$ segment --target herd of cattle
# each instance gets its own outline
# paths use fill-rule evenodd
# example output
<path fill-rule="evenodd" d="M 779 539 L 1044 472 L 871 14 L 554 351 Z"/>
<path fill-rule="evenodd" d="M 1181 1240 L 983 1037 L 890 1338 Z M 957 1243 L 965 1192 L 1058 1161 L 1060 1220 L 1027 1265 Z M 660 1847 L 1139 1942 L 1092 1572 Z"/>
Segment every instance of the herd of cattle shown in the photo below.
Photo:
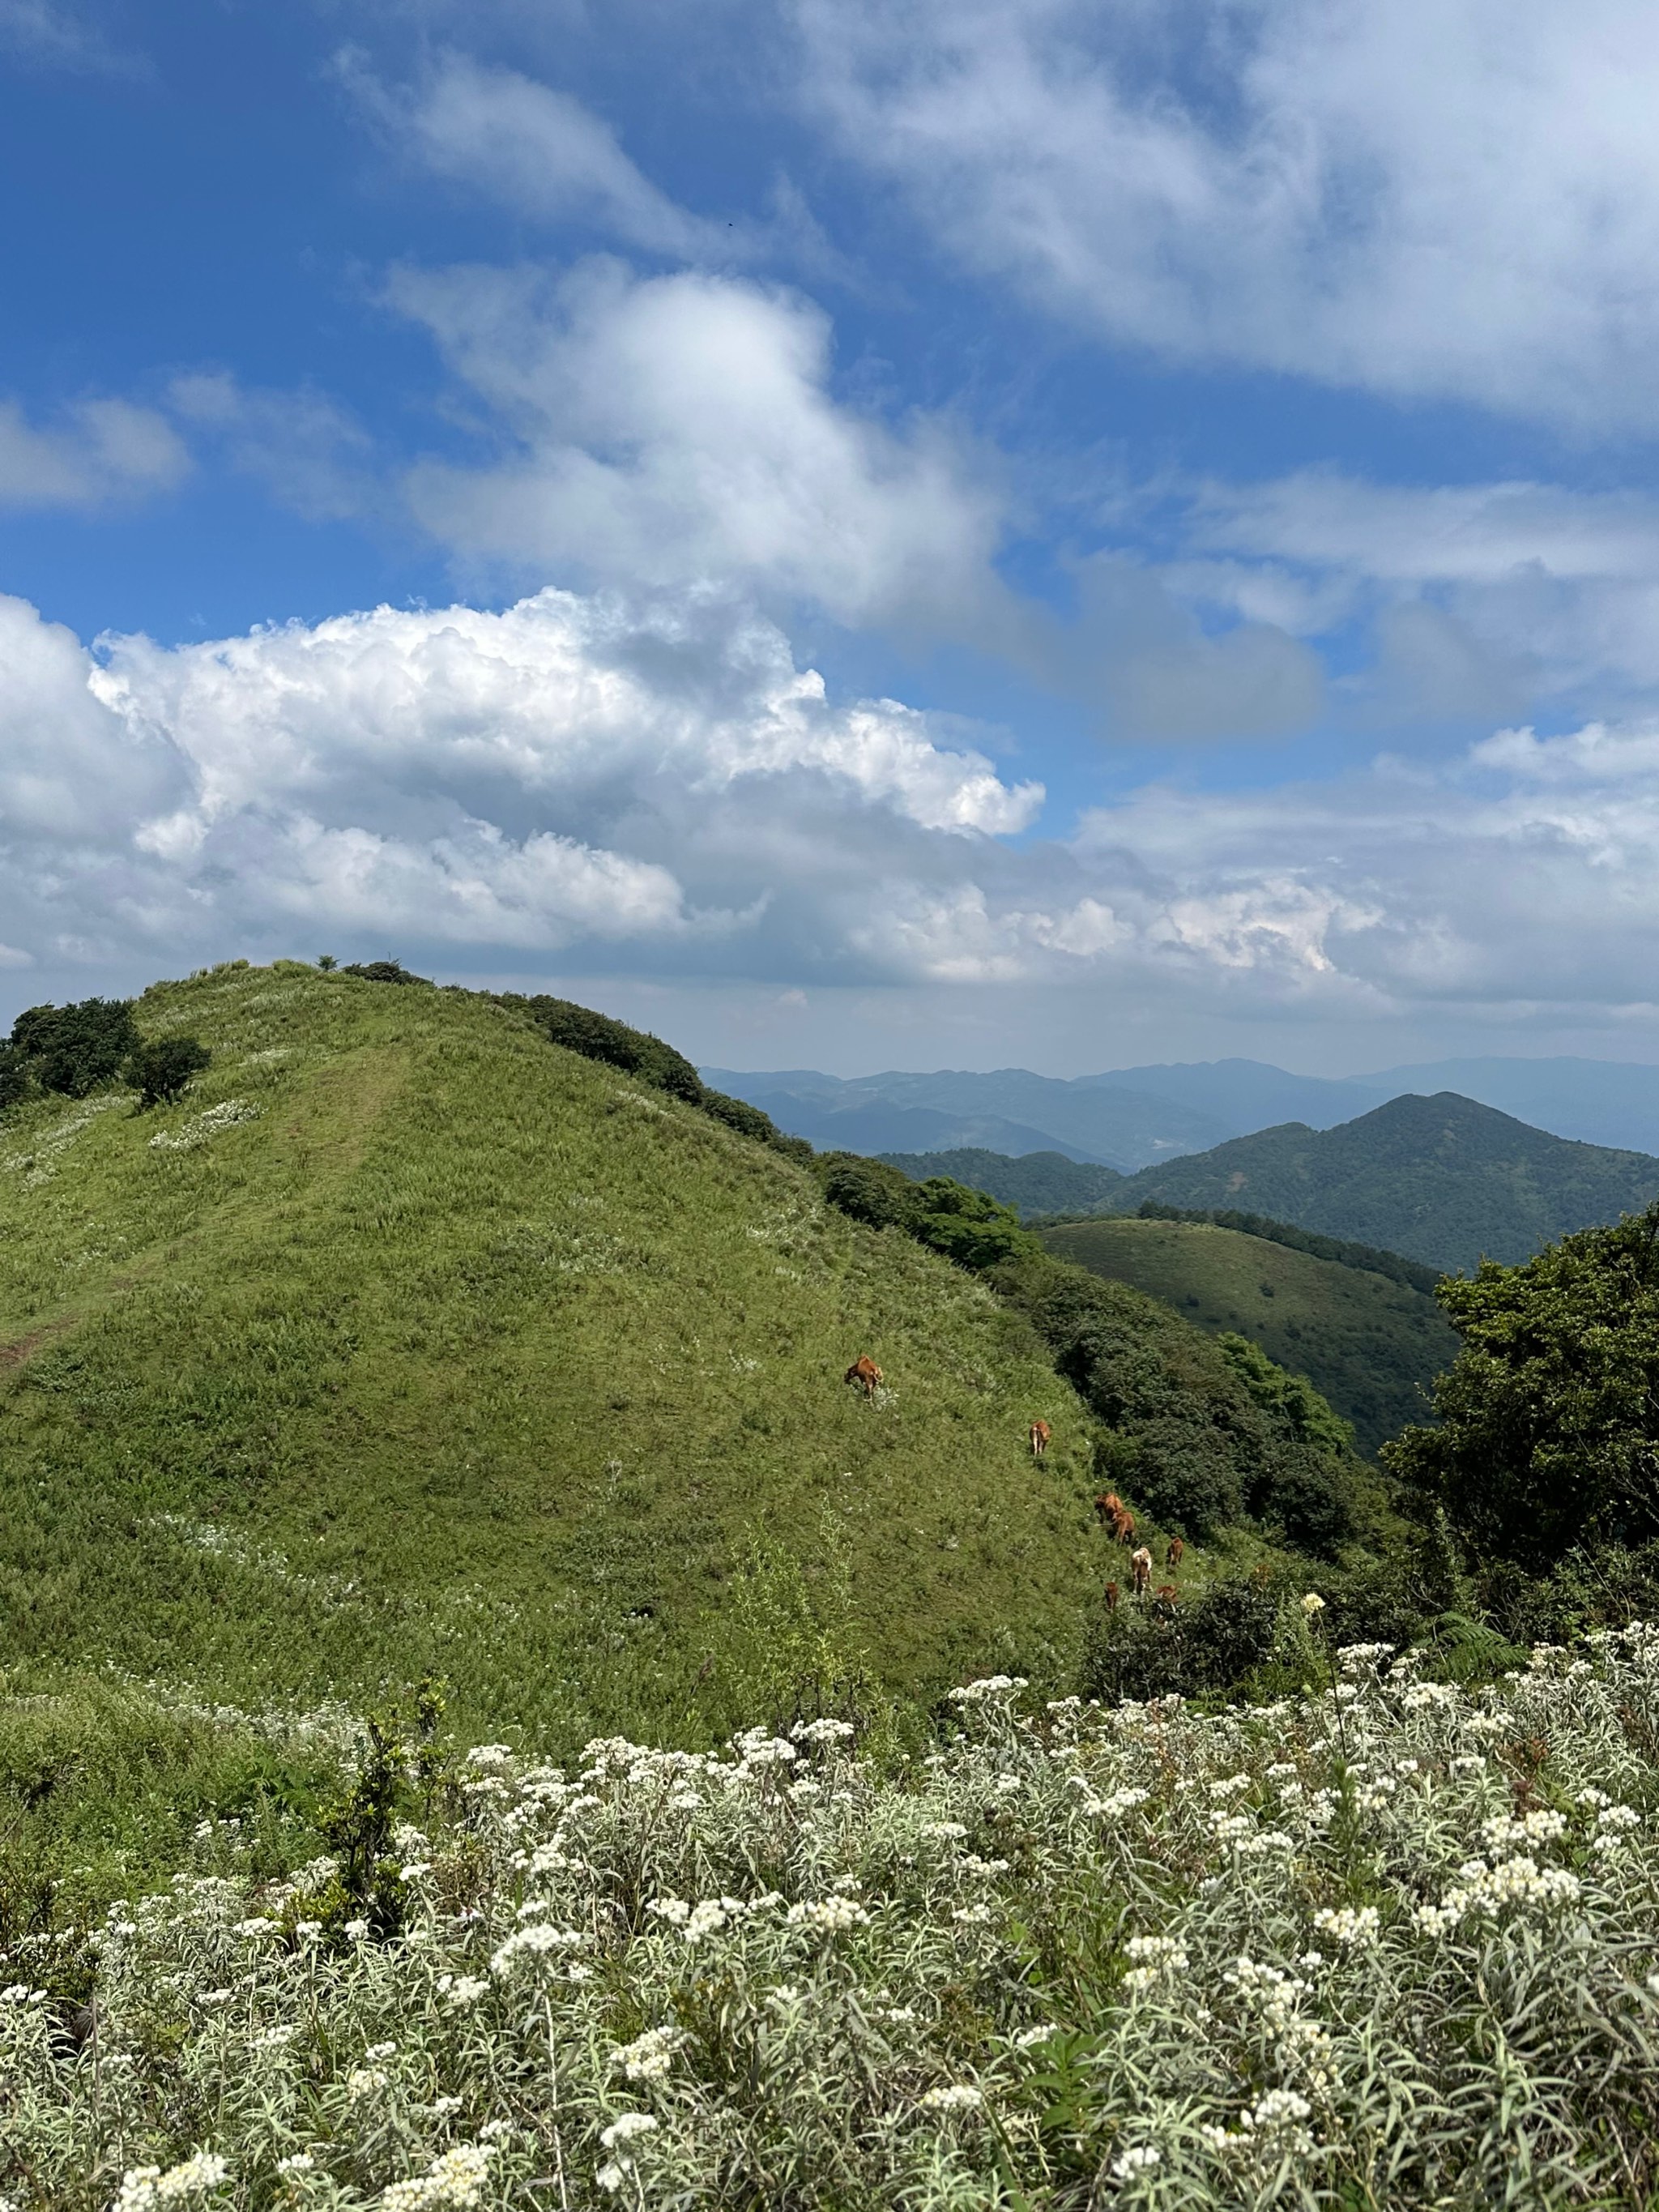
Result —
<path fill-rule="evenodd" d="M 1147 1545 L 1134 1546 L 1136 1526 L 1133 1514 L 1114 1490 L 1097 1495 L 1093 1503 L 1098 1520 L 1110 1528 L 1114 1542 L 1130 1551 L 1129 1565 L 1133 1594 L 1145 1602 L 1149 1598 L 1154 1607 L 1173 1608 L 1180 1594 L 1174 1582 L 1164 1582 L 1152 1592 L 1153 1559 Z M 859 1385 L 866 1399 L 873 1399 L 883 1380 L 882 1370 L 866 1355 L 860 1355 L 846 1371 L 844 1382 Z M 1029 1442 L 1034 1461 L 1043 1461 L 1052 1437 L 1051 1425 L 1038 1416 L 1030 1422 Z M 1167 1539 L 1164 1565 L 1171 1574 L 1179 1568 L 1186 1547 L 1179 1535 Z M 1113 1579 L 1104 1586 L 1108 1610 L 1115 1610 L 1121 1595 L 1121 1584 Z"/>

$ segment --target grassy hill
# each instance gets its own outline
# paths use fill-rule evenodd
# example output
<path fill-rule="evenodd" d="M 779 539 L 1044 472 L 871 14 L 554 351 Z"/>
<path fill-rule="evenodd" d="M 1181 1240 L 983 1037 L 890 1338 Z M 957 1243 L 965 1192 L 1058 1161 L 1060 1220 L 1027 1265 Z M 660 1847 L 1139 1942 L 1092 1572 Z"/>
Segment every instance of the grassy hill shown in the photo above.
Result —
<path fill-rule="evenodd" d="M 881 1152 L 877 1156 L 916 1182 L 943 1176 L 987 1192 L 1026 1217 L 1048 1212 L 1090 1211 L 1104 1202 L 1123 1179 L 1118 1171 L 1108 1166 L 1073 1161 L 1053 1151 L 1036 1151 L 1016 1158 L 981 1147 L 959 1147 L 929 1152 Z"/>
<path fill-rule="evenodd" d="M 465 994 L 241 963 L 147 993 L 135 1009 L 143 1035 L 198 1034 L 215 1059 L 179 1104 L 141 1115 L 125 1090 L 15 1106 L 0 1123 L 0 1663 L 86 1661 L 204 1685 L 246 1706 L 363 1696 L 430 1668 L 451 1679 L 459 1723 L 578 1741 L 600 1726 L 693 1737 L 755 1710 L 781 1643 L 827 1638 L 836 1666 L 863 1652 L 880 1681 L 925 1699 L 976 1667 L 1066 1675 L 1096 1567 L 1082 1410 L 1031 1331 L 974 1280 L 900 1235 L 871 1231 L 824 1206 L 808 1170 L 648 1085 L 549 1044 L 525 1013 Z M 866 1405 L 841 1376 L 866 1351 L 886 1370 L 882 1398 Z M 1039 1477 L 1026 1455 L 1026 1422 L 1040 1412 L 1055 1426 L 1056 1450 Z"/>
<path fill-rule="evenodd" d="M 1255 1340 L 1280 1365 L 1306 1376 L 1352 1427 L 1368 1455 L 1408 1423 L 1425 1418 L 1425 1389 L 1455 1358 L 1459 1340 L 1431 1297 L 1420 1289 L 1230 1228 L 1192 1222 L 1111 1218 L 1046 1227 L 1037 1233 L 1054 1255 L 1162 1299 L 1208 1333 L 1237 1332 Z"/>
<path fill-rule="evenodd" d="M 1559 1236 L 1641 1209 L 1659 1194 L 1659 1158 L 1558 1139 L 1450 1092 L 1429 1097 L 1403 1096 L 1337 1127 L 1318 1132 L 1292 1122 L 1144 1170 L 1117 1186 L 1109 1202 L 1115 1212 L 1131 1212 L 1146 1198 L 1186 1208 L 1240 1207 L 1334 1236 L 1385 1247 L 1449 1271 L 1474 1268 L 1482 1255 L 1510 1262 L 1524 1259 Z"/>

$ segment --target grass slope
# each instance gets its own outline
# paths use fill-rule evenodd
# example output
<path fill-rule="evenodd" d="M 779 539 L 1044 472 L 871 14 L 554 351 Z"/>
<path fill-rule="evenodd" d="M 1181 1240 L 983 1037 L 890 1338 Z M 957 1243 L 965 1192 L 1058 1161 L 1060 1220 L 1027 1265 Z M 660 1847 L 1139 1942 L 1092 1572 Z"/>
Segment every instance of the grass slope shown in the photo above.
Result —
<path fill-rule="evenodd" d="M 926 1699 L 976 1665 L 1068 1674 L 1096 1570 L 1082 1410 L 1029 1329 L 977 1284 L 897 1233 L 869 1231 L 823 1207 L 805 1170 L 659 1093 L 547 1043 L 520 1015 L 466 994 L 240 965 L 147 993 L 137 1009 L 144 1034 L 198 1033 L 215 1062 L 179 1106 L 141 1116 L 125 1092 L 27 1105 L 0 1123 L 0 1664 L 96 1662 L 201 1684 L 243 1705 L 364 1694 L 431 1668 L 451 1678 L 459 1725 L 522 1725 L 552 1741 L 629 1724 L 696 1737 L 753 1705 L 779 1640 L 829 1632 L 842 1665 L 861 1651 L 886 1685 Z M 886 1370 L 883 1401 L 867 1406 L 840 1378 L 866 1350 Z M 1057 1448 L 1040 1475 L 1025 1455 L 1031 1414 L 1054 1424 Z"/>
<path fill-rule="evenodd" d="M 1278 1364 L 1305 1376 L 1354 1428 L 1362 1449 L 1373 1455 L 1382 1442 L 1427 1414 L 1424 1389 L 1455 1356 L 1459 1340 L 1431 1297 L 1404 1284 L 1227 1228 L 1206 1224 L 1119 1218 L 1053 1226 L 1039 1231 L 1045 1247 L 1056 1256 L 1157 1297 L 1211 1334 L 1234 1330 L 1252 1339 Z"/>
<path fill-rule="evenodd" d="M 1316 1132 L 1296 1122 L 1141 1171 L 1116 1188 L 1109 1202 L 1115 1212 L 1131 1212 L 1146 1198 L 1188 1208 L 1240 1207 L 1341 1237 L 1385 1247 L 1449 1271 L 1473 1268 L 1483 1256 L 1510 1262 L 1522 1260 L 1564 1234 L 1641 1209 L 1659 1194 L 1659 1158 L 1558 1139 L 1453 1093 L 1401 1097 L 1335 1128 Z"/>
<path fill-rule="evenodd" d="M 1014 1206 L 1023 1216 L 1066 1211 L 1085 1212 L 1106 1202 L 1123 1179 L 1116 1169 L 1075 1161 L 1053 1151 L 1038 1151 L 1014 1158 L 984 1147 L 958 1147 L 927 1152 L 882 1152 L 877 1156 L 916 1182 L 942 1176 L 987 1192 L 1002 1202 Z"/>

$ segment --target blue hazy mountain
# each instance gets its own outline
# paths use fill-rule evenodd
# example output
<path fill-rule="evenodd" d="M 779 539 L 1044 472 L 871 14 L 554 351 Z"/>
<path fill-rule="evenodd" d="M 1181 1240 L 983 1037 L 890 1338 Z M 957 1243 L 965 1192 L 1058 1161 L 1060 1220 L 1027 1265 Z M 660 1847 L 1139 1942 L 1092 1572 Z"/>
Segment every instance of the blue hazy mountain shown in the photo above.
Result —
<path fill-rule="evenodd" d="M 710 1067 L 702 1071 L 712 1085 L 762 1105 L 784 1128 L 823 1146 L 873 1152 L 932 1152 L 971 1146 L 1017 1157 L 1042 1150 L 1130 1172 L 1293 1121 L 1316 1130 L 1331 1128 L 1396 1097 L 1450 1091 L 1559 1137 L 1620 1149 L 1659 1153 L 1659 1066 L 1567 1058 L 1472 1057 L 1409 1066 L 1341 1080 L 1304 1076 L 1247 1059 L 1141 1066 L 1066 1080 L 1021 1070 L 890 1072 L 849 1080 L 809 1070 L 741 1073 Z"/>
<path fill-rule="evenodd" d="M 921 1074 L 894 1071 L 848 1081 L 808 1071 L 750 1073 L 710 1069 L 704 1073 L 709 1084 L 763 1108 L 783 1128 L 818 1146 L 871 1152 L 933 1152 L 970 1146 L 1017 1155 L 1044 1150 L 1127 1172 L 1185 1152 L 1205 1150 L 1257 1122 L 1231 1121 L 1176 1100 L 1146 1094 L 1134 1088 L 1063 1081 L 1015 1068 L 987 1073 L 946 1071 Z M 1343 1094 L 1348 1114 L 1354 1110 L 1352 1091 Z"/>

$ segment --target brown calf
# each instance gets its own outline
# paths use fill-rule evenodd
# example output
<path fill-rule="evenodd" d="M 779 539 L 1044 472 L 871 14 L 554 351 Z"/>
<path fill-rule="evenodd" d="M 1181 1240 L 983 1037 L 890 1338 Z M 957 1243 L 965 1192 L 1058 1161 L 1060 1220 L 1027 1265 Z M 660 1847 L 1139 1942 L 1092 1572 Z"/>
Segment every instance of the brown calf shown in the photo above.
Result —
<path fill-rule="evenodd" d="M 1159 1586 L 1154 1594 L 1154 1603 L 1174 1607 L 1178 1601 L 1179 1592 L 1174 1584 L 1165 1583 Z"/>
<path fill-rule="evenodd" d="M 1030 1424 L 1029 1438 L 1033 1458 L 1039 1461 L 1044 1457 L 1052 1435 L 1050 1425 L 1045 1420 L 1036 1417 Z"/>
<path fill-rule="evenodd" d="M 1106 1583 L 1104 1593 L 1106 1607 L 1109 1612 L 1115 1612 L 1121 1595 L 1120 1584 L 1114 1579 Z"/>
<path fill-rule="evenodd" d="M 1184 1555 L 1184 1540 L 1178 1535 L 1169 1540 L 1166 1548 L 1166 1565 L 1172 1570 L 1178 1567 Z"/>
<path fill-rule="evenodd" d="M 866 1399 L 872 1399 L 883 1379 L 882 1370 L 866 1355 L 860 1355 L 845 1373 L 844 1382 L 859 1384 Z"/>

